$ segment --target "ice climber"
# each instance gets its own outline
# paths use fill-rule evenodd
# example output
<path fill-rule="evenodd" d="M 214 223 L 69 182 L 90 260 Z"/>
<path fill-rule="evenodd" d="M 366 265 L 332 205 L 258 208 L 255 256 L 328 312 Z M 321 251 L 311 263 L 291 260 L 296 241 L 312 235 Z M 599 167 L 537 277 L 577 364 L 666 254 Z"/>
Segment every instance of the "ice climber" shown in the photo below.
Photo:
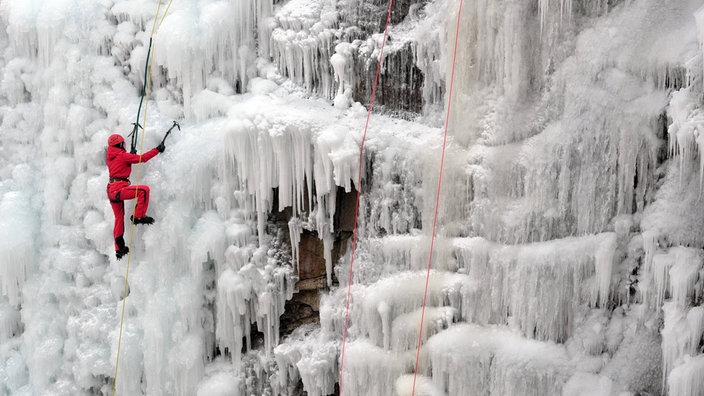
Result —
<path fill-rule="evenodd" d="M 154 219 L 146 215 L 148 207 L 150 190 L 147 185 L 131 185 L 129 179 L 132 164 L 146 162 L 165 150 L 163 141 L 156 147 L 140 155 L 126 152 L 124 138 L 118 134 L 113 134 L 108 139 L 108 145 L 106 159 L 109 172 L 109 182 L 106 189 L 115 217 L 114 230 L 116 256 L 118 260 L 128 253 L 130 249 L 125 245 L 124 236 L 124 201 L 137 198 L 137 203 L 131 221 L 135 224 L 152 224 Z"/>

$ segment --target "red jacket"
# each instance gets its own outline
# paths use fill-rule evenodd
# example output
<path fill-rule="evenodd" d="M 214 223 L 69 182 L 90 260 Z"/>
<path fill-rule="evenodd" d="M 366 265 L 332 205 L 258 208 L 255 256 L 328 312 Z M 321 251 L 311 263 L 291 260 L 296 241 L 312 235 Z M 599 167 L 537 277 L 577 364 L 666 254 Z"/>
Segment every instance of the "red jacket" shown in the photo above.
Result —
<path fill-rule="evenodd" d="M 123 149 L 112 146 L 107 148 L 107 164 L 110 178 L 129 178 L 131 171 L 131 165 L 142 162 L 147 162 L 158 154 L 158 150 L 154 148 L 140 155 L 136 154 L 132 154 Z"/>
<path fill-rule="evenodd" d="M 121 148 L 110 146 L 107 150 L 106 160 L 109 172 L 110 179 L 116 178 L 125 179 L 124 181 L 116 181 L 108 184 L 107 192 L 110 199 L 115 199 L 115 194 L 124 187 L 130 184 L 127 180 L 131 173 L 131 165 L 142 162 L 146 162 L 156 156 L 160 152 L 154 148 L 140 155 L 130 153 Z"/>

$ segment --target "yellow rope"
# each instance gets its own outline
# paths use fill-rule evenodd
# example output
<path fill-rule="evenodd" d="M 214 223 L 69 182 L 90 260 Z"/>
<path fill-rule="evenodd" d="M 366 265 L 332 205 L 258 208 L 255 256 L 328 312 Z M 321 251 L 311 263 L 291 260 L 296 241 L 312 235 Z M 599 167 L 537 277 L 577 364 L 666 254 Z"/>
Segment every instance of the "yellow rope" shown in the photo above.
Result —
<path fill-rule="evenodd" d="M 163 23 L 166 16 L 167 15 L 172 3 L 172 0 L 170 0 L 170 1 L 164 13 L 160 22 L 159 23 L 158 28 L 160 28 Z"/>
<path fill-rule="evenodd" d="M 121 347 L 127 293 L 128 289 L 128 281 L 131 259 L 131 250 L 127 255 L 127 261 L 124 286 L 123 291 L 123 299 L 121 313 L 115 369 L 115 375 L 114 373 L 112 396 L 116 394 L 117 381 Z M 145 94 L 146 101 L 142 125 L 146 125 L 148 106 L 151 87 L 151 82 L 152 60 L 154 52 L 154 47 L 152 44 L 152 50 L 149 55 L 148 69 Z M 159 0 L 150 37 L 152 39 L 157 29 L 157 22 L 161 6 L 161 0 Z M 137 164 L 137 172 L 136 185 L 139 185 L 140 180 L 142 160 Z M 129 241 L 129 246 L 132 246 L 134 231 L 134 222 L 131 221 Z M 164 20 L 173 1 L 174 0 L 170 0 L 166 9 L 158 26 L 160 27 Z M 143 153 L 144 137 L 147 133 L 145 128 L 140 143 L 139 152 Z M 136 207 L 138 198 L 135 196 L 133 207 L 133 214 Z"/>

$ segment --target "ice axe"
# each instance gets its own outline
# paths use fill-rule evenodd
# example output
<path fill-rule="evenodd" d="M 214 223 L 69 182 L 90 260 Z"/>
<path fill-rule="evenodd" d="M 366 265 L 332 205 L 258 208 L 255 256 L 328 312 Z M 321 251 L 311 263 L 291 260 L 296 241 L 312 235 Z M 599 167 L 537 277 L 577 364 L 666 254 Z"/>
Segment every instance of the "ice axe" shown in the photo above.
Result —
<path fill-rule="evenodd" d="M 165 141 L 168 136 L 174 128 L 175 126 L 180 132 L 180 125 L 175 121 L 173 121 L 173 125 L 168 129 L 160 144 L 164 144 Z"/>
<path fill-rule="evenodd" d="M 136 123 L 132 123 L 133 127 L 132 133 L 128 134 L 128 137 L 131 137 L 131 148 L 130 152 L 133 154 L 137 154 L 136 146 L 138 130 L 143 128 L 137 121 Z"/>

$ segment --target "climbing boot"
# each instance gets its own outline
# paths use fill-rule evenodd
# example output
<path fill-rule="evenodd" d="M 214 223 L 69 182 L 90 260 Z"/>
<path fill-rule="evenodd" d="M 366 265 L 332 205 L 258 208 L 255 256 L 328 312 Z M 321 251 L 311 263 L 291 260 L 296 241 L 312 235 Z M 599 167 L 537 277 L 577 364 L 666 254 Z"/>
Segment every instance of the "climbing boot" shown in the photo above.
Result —
<path fill-rule="evenodd" d="M 136 218 L 132 215 L 130 218 L 133 224 L 144 224 L 149 225 L 154 223 L 154 219 L 153 218 L 149 216 L 145 216 L 140 218 Z"/>
<path fill-rule="evenodd" d="M 129 252 L 129 248 L 125 246 L 123 246 L 123 247 L 116 251 L 116 258 L 119 260 L 124 256 L 128 254 Z"/>
<path fill-rule="evenodd" d="M 118 249 L 116 251 L 116 258 L 119 260 L 124 256 L 129 253 L 129 249 L 125 244 L 123 236 L 118 236 L 120 237 L 115 238 L 115 241 Z"/>

